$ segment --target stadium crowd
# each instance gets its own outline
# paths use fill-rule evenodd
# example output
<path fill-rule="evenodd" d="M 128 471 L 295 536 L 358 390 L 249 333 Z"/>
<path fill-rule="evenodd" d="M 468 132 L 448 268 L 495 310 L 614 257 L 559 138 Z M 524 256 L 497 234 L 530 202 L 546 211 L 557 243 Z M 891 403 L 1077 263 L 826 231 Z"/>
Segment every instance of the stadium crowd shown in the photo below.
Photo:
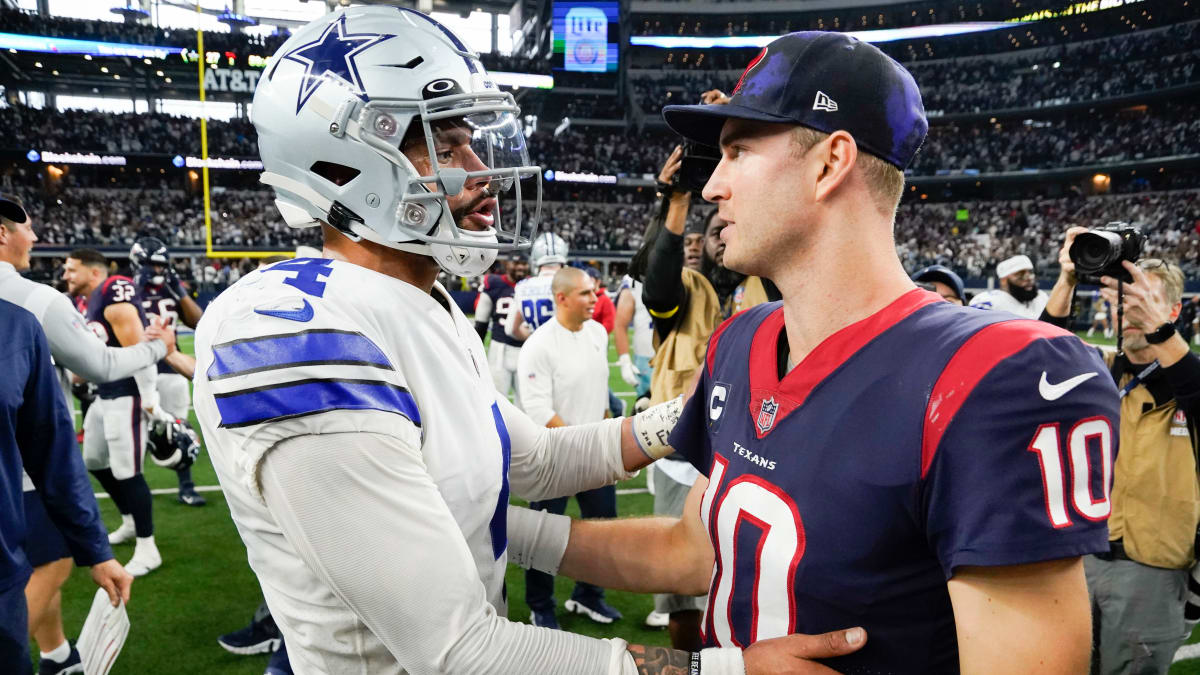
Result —
<path fill-rule="evenodd" d="M 934 175 L 943 170 L 975 169 L 985 173 L 1019 169 L 1073 166 L 1196 153 L 1200 151 L 1200 120 L 1196 104 L 1183 102 L 1147 108 L 1144 112 L 1100 112 L 1086 116 L 991 123 L 935 125 L 908 175 Z M 22 154 L 30 149 L 70 152 L 88 151 L 111 154 L 191 154 L 199 145 L 198 123 L 192 119 L 160 114 L 111 114 L 73 110 L 45 111 L 15 105 L 0 109 L 0 125 L 12 131 L 0 144 Z M 530 145 L 540 166 L 558 171 L 637 175 L 656 172 L 660 160 L 678 140 L 657 126 L 642 130 L 574 127 L 556 136 L 542 131 L 531 136 Z M 246 119 L 225 122 L 213 120 L 208 125 L 210 153 L 217 156 L 254 156 L 257 151 L 254 129 Z M 568 103 L 566 111 L 568 118 L 577 109 Z M 586 114 L 597 115 L 603 112 L 591 107 Z M 675 96 L 660 99 L 671 103 Z"/>
<path fill-rule="evenodd" d="M 908 64 L 921 88 L 926 111 L 944 114 L 1036 107 L 1055 102 L 1098 100 L 1192 84 L 1200 81 L 1200 52 L 1195 49 L 1200 22 L 1191 22 L 1152 33 L 1135 36 L 1121 36 L 1079 44 L 1049 48 L 1030 55 L 1009 59 L 979 57 L 952 59 L 941 62 Z M 713 88 L 729 91 L 742 69 L 724 71 L 707 51 L 699 61 L 691 59 L 696 70 L 683 70 L 682 56 L 659 68 L 630 70 L 630 81 L 639 106 L 645 113 L 658 113 L 663 105 L 696 102 L 704 91 Z"/>

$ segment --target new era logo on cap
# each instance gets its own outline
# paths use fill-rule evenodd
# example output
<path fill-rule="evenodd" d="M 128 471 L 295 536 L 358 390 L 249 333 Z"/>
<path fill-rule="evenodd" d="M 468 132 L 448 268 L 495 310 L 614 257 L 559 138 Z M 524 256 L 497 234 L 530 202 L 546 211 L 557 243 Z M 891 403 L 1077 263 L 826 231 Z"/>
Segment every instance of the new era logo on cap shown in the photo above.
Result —
<path fill-rule="evenodd" d="M 813 110 L 820 110 L 834 112 L 838 110 L 838 105 L 836 102 L 823 92 L 818 90 L 813 105 Z"/>

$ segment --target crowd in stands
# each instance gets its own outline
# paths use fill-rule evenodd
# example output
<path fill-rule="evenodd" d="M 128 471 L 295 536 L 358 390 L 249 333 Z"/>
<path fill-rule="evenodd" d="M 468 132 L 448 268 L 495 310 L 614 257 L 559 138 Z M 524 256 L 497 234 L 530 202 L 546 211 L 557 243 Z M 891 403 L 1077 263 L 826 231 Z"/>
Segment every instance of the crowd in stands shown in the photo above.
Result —
<path fill-rule="evenodd" d="M 196 154 L 200 146 L 200 127 L 197 119 L 160 113 L 112 113 L 76 110 L 40 110 L 17 105 L 0 109 L 0 128 L 7 130 L 1 145 L 10 149 L 33 149 L 60 152 L 92 152 L 114 154 Z M 236 118 L 229 121 L 210 120 L 206 126 L 210 155 L 243 156 L 257 155 L 256 132 L 249 120 Z"/>
<path fill-rule="evenodd" d="M 1093 227 L 1114 221 L 1124 221 L 1139 227 L 1149 237 L 1143 254 L 1148 257 L 1162 257 L 1179 262 L 1188 278 L 1194 278 L 1200 271 L 1200 190 L 1189 190 L 1086 197 L 1076 196 L 1053 199 L 937 203 L 913 202 L 902 205 L 897 215 L 895 234 L 898 252 L 907 269 L 916 269 L 935 262 L 955 268 L 967 278 L 991 275 L 996 262 L 1017 254 L 1030 255 L 1041 278 L 1053 278 L 1058 266 L 1057 256 L 1063 233 L 1071 225 Z"/>
<path fill-rule="evenodd" d="M 968 277 L 987 276 L 997 261 L 1019 253 L 1031 255 L 1043 276 L 1051 276 L 1056 267 L 1057 245 L 1065 228 L 1076 224 L 1092 227 L 1119 220 L 1133 223 L 1149 235 L 1145 255 L 1163 256 L 1180 261 L 1189 277 L 1200 274 L 1200 188 L 1171 191 L 1013 200 L 927 202 L 915 199 L 900 206 L 896 222 L 896 245 L 906 266 L 914 269 L 934 262 L 952 266 Z M 43 198 L 28 190 L 23 191 L 42 245 L 116 247 L 127 248 L 139 236 L 158 236 L 174 247 L 205 245 L 203 209 L 200 199 L 179 190 L 79 189 L 64 191 L 55 198 Z M 552 231 L 566 238 L 574 251 L 629 251 L 640 247 L 644 230 L 658 203 L 652 192 L 624 191 L 640 198 L 632 202 L 552 201 L 543 203 L 542 231 Z M 224 190 L 212 195 L 213 248 L 235 250 L 246 248 L 293 250 L 299 245 L 320 246 L 319 229 L 294 230 L 282 223 L 268 191 Z M 694 207 L 691 218 L 702 221 L 712 209 L 706 205 Z"/>
<path fill-rule="evenodd" d="M 1076 115 L 1040 121 L 1010 120 L 1002 124 L 981 123 L 931 127 L 926 140 L 910 168 L 910 175 L 934 175 L 940 170 L 976 169 L 985 173 L 1109 163 L 1148 158 L 1200 153 L 1200 106 L 1180 103 L 1157 106 L 1143 112 L 1099 112 L 1089 115 Z"/>
<path fill-rule="evenodd" d="M 1200 107 L 1195 102 L 1158 105 L 1134 112 L 1108 112 L 1035 120 L 935 125 L 910 170 L 910 176 L 935 175 L 940 171 L 974 169 L 984 173 L 1027 169 L 1085 165 L 1200 152 Z M 199 124 L 194 120 L 161 114 L 113 114 L 72 110 L 52 111 L 13 106 L 0 109 L 0 127 L 11 131 L 0 143 L 0 148 L 23 153 L 29 149 L 117 154 L 155 153 L 168 155 L 197 153 Z M 660 126 L 646 128 L 639 134 L 635 129 L 575 126 L 556 135 L 545 131 L 536 132 L 529 141 L 535 163 L 559 171 L 636 175 L 657 173 L 663 158 L 679 140 Z M 209 154 L 216 156 L 257 156 L 254 127 L 243 118 L 227 122 L 209 121 Z"/>
<path fill-rule="evenodd" d="M 877 46 L 891 57 L 907 65 L 913 62 L 985 55 L 997 55 L 1029 49 L 1052 47 L 1116 36 L 1126 36 L 1135 41 L 1147 35 L 1146 30 L 1196 20 L 1193 4 L 1177 3 L 1157 3 L 1152 12 L 1116 9 L 1025 24 L 1016 24 L 1009 28 L 932 39 L 922 38 L 882 43 Z M 706 50 L 704 60 L 695 59 L 702 51 L 692 50 L 692 58 L 683 59 L 684 50 L 634 46 L 626 52 L 627 62 L 634 68 L 696 69 L 709 70 L 735 69 L 740 71 L 758 52 L 757 48 L 729 48 Z M 783 24 L 771 32 L 768 25 L 758 26 L 752 18 L 745 34 L 771 35 L 800 30 L 859 30 L 859 26 L 848 26 Z M 721 32 L 702 33 L 694 29 L 695 17 L 675 18 L 676 26 L 656 33 L 675 36 L 722 35 L 727 19 L 720 19 Z M 1172 51 L 1190 48 L 1185 44 L 1171 46 Z M 683 31 L 678 25 L 682 20 Z"/>
<path fill-rule="evenodd" d="M 1051 103 L 1105 99 L 1200 82 L 1200 21 L 1177 25 L 1162 31 L 1100 40 L 1067 47 L 1056 47 L 1016 59 L 968 58 L 925 64 L 918 62 L 909 67 L 920 87 L 927 112 L 947 114 L 1045 106 Z M 630 81 L 639 107 L 647 113 L 658 113 L 663 105 L 697 102 L 702 92 L 714 88 L 729 92 L 747 61 L 735 70 L 679 70 L 663 75 L 663 68 L 630 70 Z M 745 52 L 746 59 L 753 58 L 753 52 Z M 712 57 L 703 62 L 712 66 Z"/>

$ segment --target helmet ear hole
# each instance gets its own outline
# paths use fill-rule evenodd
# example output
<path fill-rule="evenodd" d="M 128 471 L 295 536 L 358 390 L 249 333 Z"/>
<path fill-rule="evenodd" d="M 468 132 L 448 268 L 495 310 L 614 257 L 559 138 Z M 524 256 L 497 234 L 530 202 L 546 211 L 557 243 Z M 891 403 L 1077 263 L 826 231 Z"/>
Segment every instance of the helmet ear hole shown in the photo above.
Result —
<path fill-rule="evenodd" d="M 353 167 L 331 162 L 321 160 L 314 163 L 310 168 L 311 172 L 340 187 L 346 185 L 357 177 L 362 172 Z"/>

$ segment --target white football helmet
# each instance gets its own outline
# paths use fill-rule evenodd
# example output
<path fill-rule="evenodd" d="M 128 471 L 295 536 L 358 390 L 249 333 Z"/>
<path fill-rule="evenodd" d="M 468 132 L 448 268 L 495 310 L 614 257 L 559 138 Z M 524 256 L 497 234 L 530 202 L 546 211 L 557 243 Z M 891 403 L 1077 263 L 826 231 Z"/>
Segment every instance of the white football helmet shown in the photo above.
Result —
<path fill-rule="evenodd" d="M 297 30 L 269 60 L 255 92 L 251 118 L 256 127 L 264 172 L 260 180 L 275 189 L 276 203 L 289 226 L 303 228 L 326 222 L 354 240 L 366 239 L 382 245 L 433 257 L 446 273 L 475 276 L 488 269 L 500 251 L 524 249 L 535 236 L 542 206 L 541 168 L 531 165 L 515 99 L 496 87 L 477 58 L 450 30 L 425 14 L 404 7 L 354 6 L 331 13 Z M 430 170 L 423 175 L 401 150 L 405 138 L 427 153 Z M 479 194 L 453 214 L 448 200 L 466 190 Z M 522 222 L 522 200 L 537 192 L 532 218 Z M 470 217 L 479 229 L 465 229 L 456 221 Z"/>
<path fill-rule="evenodd" d="M 530 257 L 535 270 L 547 264 L 558 264 L 563 265 L 567 263 L 568 245 L 565 239 L 551 232 L 546 232 L 537 237 L 531 246 Z"/>

